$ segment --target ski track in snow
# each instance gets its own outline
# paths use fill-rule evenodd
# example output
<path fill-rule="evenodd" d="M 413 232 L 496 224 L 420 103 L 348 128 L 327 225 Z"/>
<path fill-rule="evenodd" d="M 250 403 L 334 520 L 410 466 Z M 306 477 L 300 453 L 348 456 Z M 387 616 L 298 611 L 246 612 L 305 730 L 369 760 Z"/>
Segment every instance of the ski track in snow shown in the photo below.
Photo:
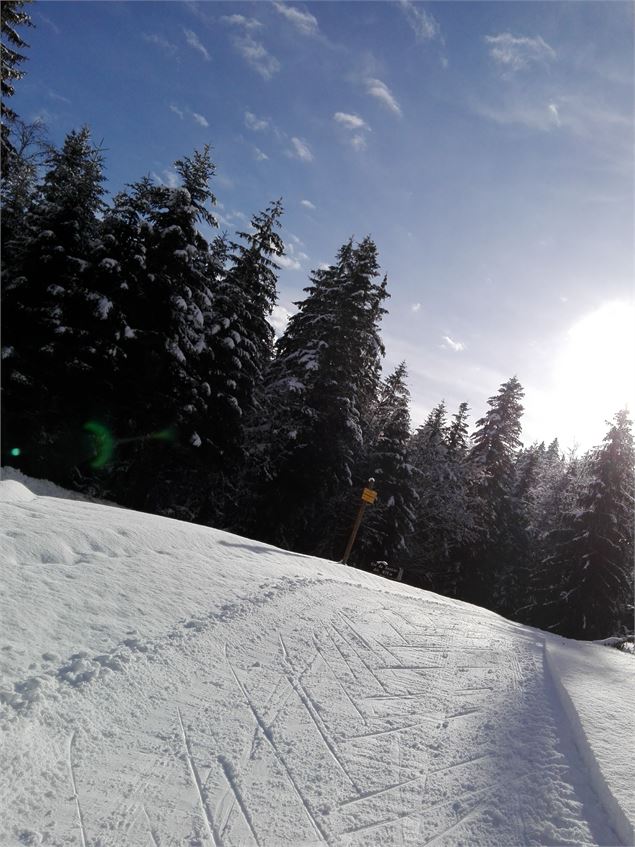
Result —
<path fill-rule="evenodd" d="M 0 843 L 124 847 L 128 845 L 237 847 L 415 845 L 431 847 L 542 845 L 613 845 L 619 843 L 595 794 L 543 661 L 544 636 L 469 606 L 424 600 L 429 597 L 344 568 L 341 582 L 334 575 L 336 566 L 313 559 L 301 560 L 328 573 L 314 576 L 281 551 L 265 547 L 289 572 L 261 584 L 237 581 L 234 601 L 209 599 L 208 608 L 98 652 L 84 649 L 4 688 L 0 713 L 4 764 L 0 772 L 0 800 L 11 811 L 0 824 Z M 40 520 L 46 513 L 44 500 L 18 504 Z M 114 549 L 111 558 L 112 568 L 131 566 Z M 152 555 L 159 561 L 163 544 L 158 537 Z M 249 548 L 249 541 L 235 538 L 232 546 Z M 105 549 L 97 536 L 94 557 Z M 229 541 L 223 554 L 230 561 Z"/>

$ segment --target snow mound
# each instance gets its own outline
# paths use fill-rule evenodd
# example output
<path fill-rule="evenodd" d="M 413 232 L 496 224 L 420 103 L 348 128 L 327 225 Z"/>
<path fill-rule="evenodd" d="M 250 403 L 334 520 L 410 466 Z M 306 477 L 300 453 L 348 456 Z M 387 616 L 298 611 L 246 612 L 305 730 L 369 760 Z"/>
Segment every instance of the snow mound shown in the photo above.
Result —
<path fill-rule="evenodd" d="M 609 770 L 575 746 L 581 742 L 576 719 L 606 743 L 605 758 L 621 755 L 631 739 L 604 731 L 605 716 L 593 711 L 587 721 L 576 705 L 563 708 L 545 663 L 545 639 L 560 641 L 477 608 L 314 557 L 302 556 L 231 534 L 110 506 L 41 495 L 23 498 L 26 488 L 10 478 L 0 483 L 0 729 L 2 734 L 0 845 L 73 843 L 118 847 L 150 844 L 209 845 L 210 847 L 388 844 L 509 847 L 510 845 L 617 845 L 615 799 L 620 793 L 613 781 L 632 774 Z M 597 648 L 585 671 L 585 687 L 609 692 L 613 714 L 628 713 L 632 704 L 613 659 L 629 660 L 608 648 Z M 573 691 L 572 704 L 580 686 L 570 684 L 568 660 L 563 684 Z M 600 789 L 594 768 L 601 767 L 607 791 Z M 566 643 L 583 658 L 588 646 Z"/>
<path fill-rule="evenodd" d="M 0 484 L 0 501 L 5 503 L 16 502 L 27 502 L 35 499 L 35 495 L 26 487 L 21 483 L 16 481 L 8 480 Z"/>

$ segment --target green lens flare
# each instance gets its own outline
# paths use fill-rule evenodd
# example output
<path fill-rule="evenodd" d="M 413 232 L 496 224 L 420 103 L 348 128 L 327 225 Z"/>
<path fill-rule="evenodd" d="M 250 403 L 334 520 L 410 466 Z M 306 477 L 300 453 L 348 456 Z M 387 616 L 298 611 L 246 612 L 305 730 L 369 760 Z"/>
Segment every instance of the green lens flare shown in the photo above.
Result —
<path fill-rule="evenodd" d="M 22 454 L 20 453 L 22 452 L 20 448 L 15 447 L 10 450 L 10 455 L 13 457 L 18 457 Z"/>
<path fill-rule="evenodd" d="M 84 424 L 83 429 L 91 434 L 94 438 L 95 455 L 89 464 L 92 469 L 100 469 L 106 466 L 110 461 L 112 457 L 116 443 L 109 429 L 104 425 L 95 421 L 90 421 Z"/>
<path fill-rule="evenodd" d="M 159 432 L 153 433 L 149 437 L 156 440 L 171 442 L 175 440 L 176 436 L 176 432 L 175 427 L 171 426 Z"/>

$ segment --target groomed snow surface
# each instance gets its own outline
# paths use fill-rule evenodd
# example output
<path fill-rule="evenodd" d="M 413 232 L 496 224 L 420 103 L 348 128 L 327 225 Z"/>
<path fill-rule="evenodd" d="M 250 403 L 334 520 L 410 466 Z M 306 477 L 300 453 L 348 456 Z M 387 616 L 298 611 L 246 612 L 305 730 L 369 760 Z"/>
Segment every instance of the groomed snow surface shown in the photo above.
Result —
<path fill-rule="evenodd" d="M 0 485 L 2 586 L 0 647 L 1 689 L 0 845 L 185 846 L 372 845 L 633 845 L 633 658 L 608 647 L 567 641 L 510 622 L 487 611 L 319 559 L 298 555 L 216 530 L 66 497 L 61 490 L 7 470 Z"/>

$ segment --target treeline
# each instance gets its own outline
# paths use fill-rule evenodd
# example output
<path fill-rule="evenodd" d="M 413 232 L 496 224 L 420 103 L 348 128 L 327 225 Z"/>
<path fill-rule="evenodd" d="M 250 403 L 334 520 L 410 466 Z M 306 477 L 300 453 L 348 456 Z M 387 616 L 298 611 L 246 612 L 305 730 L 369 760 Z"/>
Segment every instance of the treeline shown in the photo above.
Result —
<path fill-rule="evenodd" d="M 244 232 L 204 237 L 215 230 L 212 157 L 209 146 L 175 162 L 180 185 L 171 188 L 144 177 L 105 201 L 102 152 L 86 128 L 69 133 L 60 149 L 42 143 L 37 131 L 12 117 L 4 133 L 2 244 L 3 460 L 27 472 L 130 507 L 224 528 L 296 551 L 341 559 L 365 480 L 373 476 L 380 498 L 367 512 L 350 563 L 366 569 L 379 559 L 403 568 L 408 583 L 491 608 L 513 618 L 576 637 L 601 638 L 632 628 L 633 486 L 633 437 L 627 412 L 617 413 L 602 445 L 581 457 L 563 456 L 557 442 L 521 447 L 522 387 L 514 376 L 500 387 L 470 438 L 467 403 L 449 412 L 441 402 L 416 432 L 411 431 L 406 364 L 383 376 L 380 325 L 389 293 L 373 239 L 346 240 L 329 266 L 312 271 L 297 310 L 276 342 L 269 318 L 276 301 L 282 203 L 277 199 L 255 215 Z"/>

